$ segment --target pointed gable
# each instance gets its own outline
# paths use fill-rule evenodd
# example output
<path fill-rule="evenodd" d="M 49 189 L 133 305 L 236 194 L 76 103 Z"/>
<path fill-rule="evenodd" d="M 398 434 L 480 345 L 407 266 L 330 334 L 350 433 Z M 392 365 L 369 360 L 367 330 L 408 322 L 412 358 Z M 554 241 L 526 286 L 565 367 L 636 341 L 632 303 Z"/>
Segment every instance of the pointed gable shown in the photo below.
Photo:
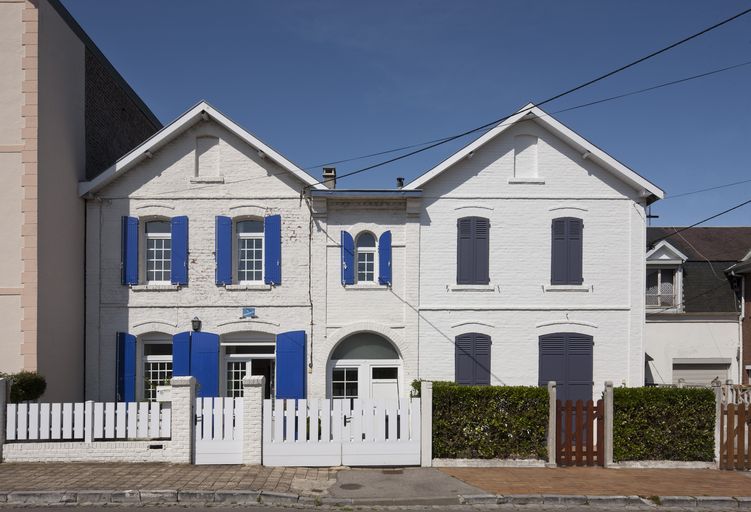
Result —
<path fill-rule="evenodd" d="M 257 159 L 272 162 L 297 182 L 315 188 L 323 188 L 316 180 L 273 149 L 236 124 L 206 102 L 201 102 L 117 161 L 116 163 L 93 179 L 79 184 L 79 194 L 83 196 L 98 192 L 133 169 L 155 157 L 160 150 L 173 143 L 181 136 L 203 123 L 210 121 L 215 123 L 238 141 L 246 145 L 248 151 L 254 153 Z M 213 183 L 220 181 L 216 171 L 218 158 L 216 151 L 219 137 L 211 133 L 201 133 L 196 131 L 193 135 L 195 139 L 192 143 L 196 164 L 205 166 L 207 171 L 203 177 L 196 175 L 197 182 L 206 177 L 206 182 Z"/>

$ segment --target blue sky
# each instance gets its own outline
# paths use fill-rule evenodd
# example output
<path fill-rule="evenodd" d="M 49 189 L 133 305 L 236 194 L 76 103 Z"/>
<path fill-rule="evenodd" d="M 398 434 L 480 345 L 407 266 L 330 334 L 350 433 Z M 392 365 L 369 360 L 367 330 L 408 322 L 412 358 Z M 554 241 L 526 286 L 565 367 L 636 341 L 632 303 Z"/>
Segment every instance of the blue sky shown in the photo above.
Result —
<path fill-rule="evenodd" d="M 305 167 L 448 136 L 511 113 L 530 101 L 537 102 L 649 53 L 749 7 L 749 1 L 526 1 L 288 1 L 280 2 L 155 0 L 63 0 L 64 4 L 129 83 L 165 124 L 203 98 L 300 166 Z M 672 195 L 751 178 L 751 65 L 660 90 L 555 115 L 561 121 Z M 621 74 L 542 107 L 549 112 L 751 60 L 751 14 Z M 712 192 L 661 201 L 654 205 L 655 225 L 686 225 L 751 198 L 751 182 Z M 394 187 L 396 175 L 412 180 L 469 141 L 465 140 L 339 182 L 342 188 Z M 751 225 L 750 204 L 707 225 Z M 337 165 L 339 175 L 386 158 L 380 157 Z M 308 171 L 319 178 L 320 167 Z"/>

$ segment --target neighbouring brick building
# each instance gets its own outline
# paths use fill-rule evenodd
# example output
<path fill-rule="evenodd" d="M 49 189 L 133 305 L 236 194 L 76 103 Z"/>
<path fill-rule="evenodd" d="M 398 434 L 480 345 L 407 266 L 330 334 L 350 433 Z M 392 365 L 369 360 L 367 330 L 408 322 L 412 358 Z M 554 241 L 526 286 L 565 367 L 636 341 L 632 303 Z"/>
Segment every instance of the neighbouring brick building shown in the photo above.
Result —
<path fill-rule="evenodd" d="M 82 399 L 84 394 L 84 202 L 77 193 L 78 182 L 93 177 L 137 144 L 161 128 L 161 124 L 86 35 L 58 0 L 0 0 L 0 241 L 0 371 L 37 370 L 48 378 L 47 401 Z"/>
<path fill-rule="evenodd" d="M 750 270 L 747 261 L 751 245 L 751 227 L 650 227 L 647 231 L 648 250 L 646 260 L 647 271 L 646 308 L 646 383 L 652 385 L 672 384 L 709 385 L 714 378 L 724 382 L 729 378 L 737 383 L 748 379 L 748 354 L 749 332 L 748 307 L 743 305 L 749 294 L 743 292 L 744 275 Z"/>

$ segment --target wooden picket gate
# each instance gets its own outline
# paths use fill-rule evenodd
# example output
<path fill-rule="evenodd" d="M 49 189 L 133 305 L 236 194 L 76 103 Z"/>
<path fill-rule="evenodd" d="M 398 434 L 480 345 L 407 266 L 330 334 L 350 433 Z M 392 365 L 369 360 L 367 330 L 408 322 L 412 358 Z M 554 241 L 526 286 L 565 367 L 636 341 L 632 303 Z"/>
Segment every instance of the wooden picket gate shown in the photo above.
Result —
<path fill-rule="evenodd" d="M 742 403 L 722 403 L 720 418 L 720 469 L 729 470 L 751 470 L 751 404 Z"/>
<path fill-rule="evenodd" d="M 557 399 L 556 406 L 556 427 L 557 431 L 556 440 L 556 463 L 560 466 L 604 466 L 604 407 L 603 400 L 598 400 L 596 404 L 591 400 L 585 401 L 577 400 L 575 404 L 570 400 L 563 402 Z"/>

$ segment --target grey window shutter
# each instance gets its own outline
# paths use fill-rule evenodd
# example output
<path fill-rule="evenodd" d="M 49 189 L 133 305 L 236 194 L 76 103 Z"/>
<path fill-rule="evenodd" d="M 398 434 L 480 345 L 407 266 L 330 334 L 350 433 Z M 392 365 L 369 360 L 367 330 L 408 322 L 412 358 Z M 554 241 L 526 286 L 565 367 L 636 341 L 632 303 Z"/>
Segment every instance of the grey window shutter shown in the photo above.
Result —
<path fill-rule="evenodd" d="M 457 221 L 457 284 L 472 284 L 473 272 L 473 224 L 471 216 L 466 218 L 462 218 Z"/>
<path fill-rule="evenodd" d="M 474 371 L 474 385 L 490 385 L 491 347 L 491 338 L 487 335 L 475 333 L 474 336 Z"/>
<path fill-rule="evenodd" d="M 573 401 L 580 400 L 586 401 L 592 399 L 593 376 L 593 340 L 591 336 L 574 333 L 567 333 L 567 340 L 566 369 L 567 377 L 566 386 L 567 398 Z"/>
<path fill-rule="evenodd" d="M 475 267 L 474 284 L 489 284 L 489 218 L 474 217 L 474 245 Z"/>
<path fill-rule="evenodd" d="M 568 267 L 567 271 L 568 279 L 568 284 L 583 284 L 582 265 L 582 260 L 583 224 L 582 219 L 576 218 L 567 218 L 567 248 L 568 252 L 567 263 Z"/>
<path fill-rule="evenodd" d="M 469 385 L 473 384 L 474 376 L 473 347 L 473 334 L 464 334 L 455 337 L 455 382 L 459 384 Z"/>
<path fill-rule="evenodd" d="M 555 285 L 562 284 L 567 284 L 567 270 L 568 266 L 567 241 L 566 231 L 567 223 L 565 218 L 559 218 L 552 221 L 551 273 L 551 284 Z"/>

